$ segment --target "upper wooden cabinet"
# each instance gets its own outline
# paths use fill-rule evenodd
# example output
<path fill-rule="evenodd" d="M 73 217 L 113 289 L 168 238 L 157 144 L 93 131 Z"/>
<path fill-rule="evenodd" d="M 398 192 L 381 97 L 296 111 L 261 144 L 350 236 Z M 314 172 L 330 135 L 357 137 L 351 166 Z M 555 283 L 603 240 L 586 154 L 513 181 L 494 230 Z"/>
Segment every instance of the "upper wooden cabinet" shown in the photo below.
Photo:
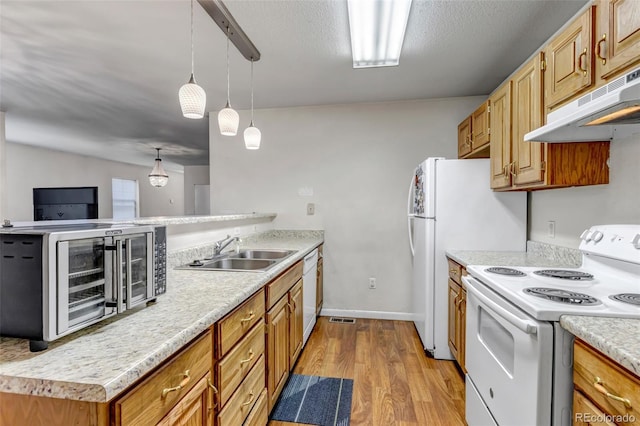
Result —
<path fill-rule="evenodd" d="M 490 130 L 490 102 L 487 101 L 482 104 L 468 117 L 459 124 L 458 129 L 458 158 L 485 158 L 489 157 Z"/>
<path fill-rule="evenodd" d="M 595 14 L 595 6 L 592 6 L 575 20 L 546 46 L 545 51 L 546 66 L 545 99 L 547 108 L 551 109 L 592 85 L 594 80 L 593 65 L 593 26 Z"/>
<path fill-rule="evenodd" d="M 543 105 L 543 58 L 540 54 L 535 56 L 515 73 L 512 78 L 493 93 L 489 99 L 492 109 L 490 116 L 491 134 L 491 187 L 495 190 L 528 190 L 609 183 L 608 167 L 606 163 L 609 156 L 609 142 L 561 143 L 533 143 L 524 141 L 524 134 L 544 124 Z"/>
<path fill-rule="evenodd" d="M 458 158 L 463 158 L 468 155 L 471 151 L 471 117 L 467 117 L 466 119 L 461 122 L 458 126 Z"/>
<path fill-rule="evenodd" d="M 640 62 L 640 2 L 636 0 L 599 0 L 597 4 L 597 15 L 595 41 L 595 49 L 597 77 L 596 85 L 607 83 L 607 79 L 617 76 L 622 71 Z"/>

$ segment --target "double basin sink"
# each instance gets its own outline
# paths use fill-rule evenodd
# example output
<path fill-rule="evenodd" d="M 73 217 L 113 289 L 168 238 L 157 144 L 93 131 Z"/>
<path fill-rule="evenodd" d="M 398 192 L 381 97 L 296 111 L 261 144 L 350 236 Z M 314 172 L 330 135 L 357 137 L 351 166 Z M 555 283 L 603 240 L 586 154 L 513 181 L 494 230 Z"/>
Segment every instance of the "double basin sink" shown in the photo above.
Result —
<path fill-rule="evenodd" d="M 196 260 L 186 265 L 183 265 L 175 269 L 205 270 L 208 271 L 245 271 L 263 272 L 274 266 L 295 252 L 294 250 L 248 249 L 236 252 L 231 252 L 218 255 L 210 259 Z"/>

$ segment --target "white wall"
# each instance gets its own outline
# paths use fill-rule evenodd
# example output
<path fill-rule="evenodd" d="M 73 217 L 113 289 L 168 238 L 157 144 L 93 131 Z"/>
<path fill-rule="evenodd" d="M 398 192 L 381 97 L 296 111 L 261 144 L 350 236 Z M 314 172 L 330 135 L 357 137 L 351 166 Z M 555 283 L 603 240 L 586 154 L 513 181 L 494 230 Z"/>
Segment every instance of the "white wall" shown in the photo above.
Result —
<path fill-rule="evenodd" d="M 236 137 L 224 137 L 219 134 L 215 114 L 210 115 L 210 154 L 212 214 L 259 211 L 278 213 L 273 226 L 277 229 L 325 229 L 325 308 L 403 313 L 410 312 L 411 258 L 408 247 L 406 214 L 408 189 L 414 167 L 423 159 L 430 156 L 457 157 L 457 124 L 483 101 L 483 97 L 439 100 L 272 109 L 255 111 L 255 123 L 262 133 L 262 145 L 259 151 L 249 151 L 244 148 L 242 133 L 249 121 L 246 112 L 241 113 L 241 127 Z M 316 214 L 311 216 L 306 215 L 306 204 L 310 202 L 315 203 Z M 377 277 L 377 290 L 368 290 L 368 277 Z"/>
<path fill-rule="evenodd" d="M 206 166 L 184 166 L 184 214 L 189 215 L 195 215 L 195 196 L 194 185 L 210 185 L 209 166 Z"/>
<path fill-rule="evenodd" d="M 137 179 L 139 183 L 140 216 L 184 215 L 184 178 L 182 173 L 171 172 L 167 186 L 160 188 L 153 187 L 149 184 L 148 175 L 153 165 L 153 157 L 149 161 L 149 167 L 144 167 L 79 155 L 8 142 L 6 146 L 6 170 L 7 178 L 5 184 L 8 205 L 4 215 L 14 221 L 33 221 L 32 189 L 38 187 L 81 186 L 98 186 L 99 204 L 99 218 L 108 218 L 112 217 L 111 178 Z"/>
<path fill-rule="evenodd" d="M 610 145 L 610 184 L 603 185 L 558 189 L 532 192 L 530 196 L 530 206 L 529 239 L 574 248 L 579 246 L 579 236 L 583 230 L 593 225 L 624 223 L 640 224 L 640 133 L 629 138 L 613 140 Z M 550 238 L 547 234 L 547 221 L 555 221 L 555 238 Z"/>

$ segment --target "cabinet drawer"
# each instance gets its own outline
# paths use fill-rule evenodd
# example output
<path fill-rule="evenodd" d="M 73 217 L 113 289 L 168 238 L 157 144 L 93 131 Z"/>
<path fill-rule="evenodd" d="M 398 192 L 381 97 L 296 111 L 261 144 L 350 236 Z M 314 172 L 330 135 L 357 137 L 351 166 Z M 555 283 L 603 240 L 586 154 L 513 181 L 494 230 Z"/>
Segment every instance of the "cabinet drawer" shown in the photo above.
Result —
<path fill-rule="evenodd" d="M 216 357 L 220 359 L 257 323 L 262 320 L 265 312 L 264 295 L 264 290 L 261 289 L 250 298 L 220 321 L 216 323 L 217 338 L 216 339 Z"/>
<path fill-rule="evenodd" d="M 265 330 L 264 321 L 260 321 L 216 366 L 217 372 L 217 381 L 216 385 L 219 392 L 219 406 L 223 407 L 231 396 L 237 387 L 243 380 L 264 352 L 265 340 Z"/>
<path fill-rule="evenodd" d="M 575 426 L 615 426 L 615 424 L 606 420 L 605 414 L 596 407 L 580 392 L 574 390 L 573 395 L 573 415 L 574 419 L 573 424 Z"/>
<path fill-rule="evenodd" d="M 268 311 L 282 296 L 286 294 L 289 290 L 302 276 L 303 266 L 303 262 L 301 260 L 281 275 L 272 281 L 267 285 L 266 302 Z"/>
<path fill-rule="evenodd" d="M 617 423 L 622 425 L 631 424 L 640 424 L 640 413 L 637 408 L 640 403 L 640 379 L 611 361 L 582 342 L 576 341 L 574 348 L 574 385 L 602 411 L 613 416 L 624 416 L 630 419 L 635 419 L 635 422 L 627 423 L 623 421 Z M 602 391 L 606 389 L 609 394 L 623 398 L 628 399 L 630 407 L 615 399 L 600 392 L 594 384 L 599 380 Z"/>
<path fill-rule="evenodd" d="M 212 367 L 212 333 L 208 331 L 149 377 L 126 394 L 114 402 L 115 425 L 146 424 L 155 424 L 169 412 Z M 180 385 L 183 385 L 180 389 L 175 389 Z"/>
<path fill-rule="evenodd" d="M 253 409 L 245 421 L 244 426 L 262 426 L 266 425 L 268 421 L 267 398 L 267 391 L 268 390 L 264 389 L 261 394 Z"/>
<path fill-rule="evenodd" d="M 448 259 L 448 263 L 449 277 L 454 281 L 459 284 L 461 284 L 462 266 L 450 259 Z"/>
<path fill-rule="evenodd" d="M 230 399 L 227 404 L 218 415 L 218 426 L 234 426 L 241 425 L 247 417 L 255 403 L 265 388 L 265 375 L 264 356 L 261 356 L 255 365 Z"/>

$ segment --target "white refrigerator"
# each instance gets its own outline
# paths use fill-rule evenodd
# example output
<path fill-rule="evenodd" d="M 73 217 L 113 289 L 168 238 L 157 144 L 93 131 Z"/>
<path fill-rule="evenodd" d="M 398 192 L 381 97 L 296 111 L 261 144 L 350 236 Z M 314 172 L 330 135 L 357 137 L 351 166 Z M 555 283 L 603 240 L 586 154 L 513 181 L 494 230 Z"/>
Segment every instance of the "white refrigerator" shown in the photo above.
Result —
<path fill-rule="evenodd" d="M 411 182 L 408 203 L 409 240 L 413 256 L 412 297 L 414 322 L 425 350 L 436 359 L 454 359 L 448 347 L 448 265 L 445 252 L 451 250 L 526 251 L 527 197 L 526 192 L 495 192 L 490 189 L 490 159 L 451 160 L 440 158 L 428 158 L 417 167 Z"/>

